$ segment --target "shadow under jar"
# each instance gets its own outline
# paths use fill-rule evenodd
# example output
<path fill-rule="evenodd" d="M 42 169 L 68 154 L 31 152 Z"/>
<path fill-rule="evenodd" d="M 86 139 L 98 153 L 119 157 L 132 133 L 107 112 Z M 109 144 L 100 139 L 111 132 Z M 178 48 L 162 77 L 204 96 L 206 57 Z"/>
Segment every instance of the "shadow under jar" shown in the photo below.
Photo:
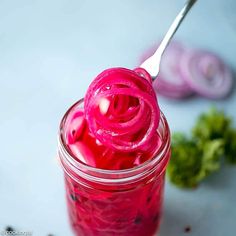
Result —
<path fill-rule="evenodd" d="M 157 131 L 162 143 L 156 149 L 154 153 L 148 160 L 141 164 L 132 168 L 120 170 L 107 170 L 89 166 L 79 160 L 69 149 L 66 143 L 66 138 L 65 134 L 68 123 L 68 116 L 77 110 L 83 108 L 83 100 L 80 100 L 69 109 L 62 119 L 60 126 L 58 150 L 60 161 L 64 170 L 66 193 L 69 217 L 71 225 L 74 231 L 75 235 L 80 236 L 153 236 L 158 230 L 162 213 L 165 172 L 170 156 L 170 133 L 167 121 L 162 113 Z"/>

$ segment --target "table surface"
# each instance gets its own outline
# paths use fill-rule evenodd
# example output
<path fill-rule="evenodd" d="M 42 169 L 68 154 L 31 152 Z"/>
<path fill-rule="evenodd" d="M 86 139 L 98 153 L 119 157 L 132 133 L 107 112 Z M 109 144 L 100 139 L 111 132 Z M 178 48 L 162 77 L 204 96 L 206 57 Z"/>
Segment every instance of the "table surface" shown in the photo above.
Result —
<path fill-rule="evenodd" d="M 132 68 L 138 65 L 140 55 L 149 47 L 158 41 L 166 31 L 172 20 L 185 1 L 159 0 L 112 0 L 88 1 L 82 0 L 43 0 L 37 1 L 28 0 L 16 1 L 0 0 L 0 129 L 1 133 L 0 178 L 0 233 L 6 225 L 13 225 L 17 230 L 30 231 L 36 236 L 42 236 L 51 233 L 56 236 L 72 236 L 67 218 L 65 202 L 62 170 L 56 160 L 57 132 L 60 119 L 69 106 L 84 95 L 86 88 L 94 77 L 105 68 L 117 66 Z M 236 210 L 235 204 L 236 188 L 236 167 L 226 166 L 218 173 L 208 178 L 198 189 L 189 191 L 179 190 L 167 182 L 165 194 L 164 214 L 160 236 L 185 236 L 184 229 L 188 224 L 191 228 L 190 236 L 235 236 Z M 232 0 L 199 1 L 175 37 L 191 46 L 204 48 L 216 52 L 235 70 L 236 66 L 236 14 L 236 2 Z M 198 97 L 179 102 L 160 98 L 159 103 L 169 122 L 172 131 L 176 130 L 188 132 L 198 114 L 206 110 L 213 104 L 217 107 L 222 108 L 230 115 L 236 119 L 236 93 L 224 101 L 212 101 Z"/>

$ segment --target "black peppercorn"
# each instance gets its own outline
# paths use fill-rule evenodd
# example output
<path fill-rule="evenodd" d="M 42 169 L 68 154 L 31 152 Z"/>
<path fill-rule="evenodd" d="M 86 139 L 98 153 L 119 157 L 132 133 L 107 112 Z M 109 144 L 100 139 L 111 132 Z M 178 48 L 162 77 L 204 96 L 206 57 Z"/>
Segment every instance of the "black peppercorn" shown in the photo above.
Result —
<path fill-rule="evenodd" d="M 14 228 L 10 226 L 7 226 L 5 229 L 6 232 L 13 232 L 14 230 Z"/>

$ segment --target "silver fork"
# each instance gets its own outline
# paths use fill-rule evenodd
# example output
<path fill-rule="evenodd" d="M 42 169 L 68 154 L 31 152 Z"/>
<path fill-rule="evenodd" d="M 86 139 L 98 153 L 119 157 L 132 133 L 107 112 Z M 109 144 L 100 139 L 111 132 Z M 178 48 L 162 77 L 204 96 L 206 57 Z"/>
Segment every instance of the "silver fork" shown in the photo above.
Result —
<path fill-rule="evenodd" d="M 188 0 L 187 2 L 175 19 L 171 25 L 169 29 L 161 42 L 159 46 L 153 55 L 143 62 L 140 66 L 142 68 L 146 70 L 151 76 L 153 80 L 155 80 L 159 73 L 160 69 L 160 65 L 162 56 L 169 43 L 177 30 L 187 14 L 191 8 L 195 3 L 198 0 Z"/>

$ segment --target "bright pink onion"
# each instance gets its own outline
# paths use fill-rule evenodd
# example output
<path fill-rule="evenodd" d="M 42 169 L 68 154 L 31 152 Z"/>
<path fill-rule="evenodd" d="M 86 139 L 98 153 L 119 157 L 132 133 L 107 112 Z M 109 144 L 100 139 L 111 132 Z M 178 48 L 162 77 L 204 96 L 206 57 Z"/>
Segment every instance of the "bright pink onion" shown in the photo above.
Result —
<path fill-rule="evenodd" d="M 68 143 L 69 144 L 73 144 L 82 134 L 84 130 L 85 124 L 84 114 L 83 110 L 79 110 L 74 113 L 70 114 L 69 118 L 68 116 L 67 126 L 69 127 L 68 130 L 66 139 Z"/>
<path fill-rule="evenodd" d="M 228 66 L 217 56 L 209 52 L 197 50 L 193 50 L 185 54 L 181 61 L 181 71 L 183 78 L 189 85 L 193 90 L 203 96 L 214 99 L 222 98 L 229 94 L 233 86 L 233 77 L 231 72 Z"/>
<path fill-rule="evenodd" d="M 150 82 L 151 79 L 147 72 L 141 69 L 136 69 L 136 72 L 125 68 L 112 68 L 104 71 L 96 77 L 94 81 L 90 85 L 87 91 L 84 101 L 84 105 L 85 117 L 88 123 L 89 129 L 96 139 L 104 145 L 113 149 L 122 151 L 145 150 L 149 147 L 149 143 L 155 133 L 159 123 L 160 113 L 155 92 Z"/>

